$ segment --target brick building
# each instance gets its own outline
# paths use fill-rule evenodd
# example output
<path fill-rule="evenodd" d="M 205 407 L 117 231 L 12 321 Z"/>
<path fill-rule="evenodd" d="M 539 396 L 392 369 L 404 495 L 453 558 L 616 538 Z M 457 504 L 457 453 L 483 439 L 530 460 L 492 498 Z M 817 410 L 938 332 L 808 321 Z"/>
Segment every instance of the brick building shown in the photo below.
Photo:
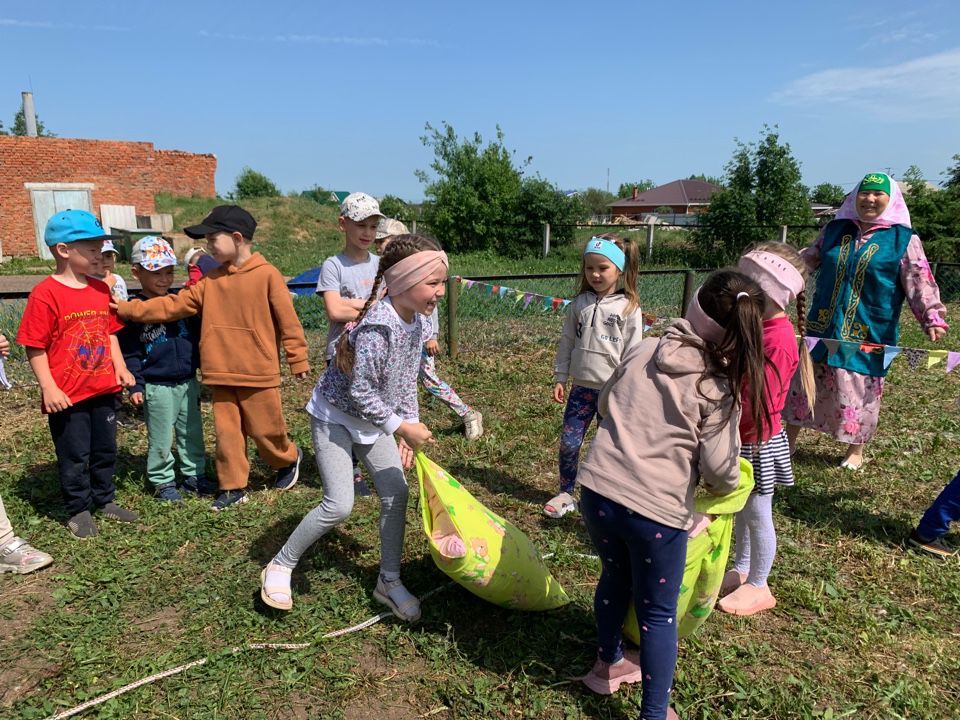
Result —
<path fill-rule="evenodd" d="M 43 229 L 51 214 L 64 209 L 86 209 L 99 216 L 99 207 L 105 204 L 134 206 L 138 215 L 155 214 L 154 195 L 162 192 L 185 196 L 214 197 L 216 158 L 213 154 L 196 154 L 173 150 L 156 150 L 152 143 L 21 136 L 0 136 L 0 241 L 5 255 L 44 255 Z"/>

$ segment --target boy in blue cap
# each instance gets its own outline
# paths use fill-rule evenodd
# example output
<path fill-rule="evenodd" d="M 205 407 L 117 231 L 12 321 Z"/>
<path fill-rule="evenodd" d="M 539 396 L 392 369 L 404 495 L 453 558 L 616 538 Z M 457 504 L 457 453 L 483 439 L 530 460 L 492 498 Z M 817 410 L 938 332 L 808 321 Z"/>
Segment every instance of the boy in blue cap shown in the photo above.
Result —
<path fill-rule="evenodd" d="M 153 486 L 157 498 L 162 501 L 178 502 L 183 499 L 176 485 L 175 461 L 170 445 L 175 434 L 180 472 L 184 479 L 183 490 L 198 494 L 214 494 L 218 485 L 206 478 L 203 433 L 199 404 L 199 385 L 195 375 L 199 364 L 199 322 L 196 316 L 168 322 L 144 323 L 129 321 L 118 336 L 126 363 L 137 383 L 129 389 L 132 404 L 144 407 L 148 437 L 147 479 Z M 143 288 L 135 297 L 144 300 L 167 295 L 173 282 L 177 259 L 171 246 L 162 237 L 146 236 L 136 243 L 131 254 L 132 272 Z"/>
<path fill-rule="evenodd" d="M 138 521 L 138 514 L 114 504 L 115 488 L 113 477 L 116 455 L 115 395 L 124 387 L 133 386 L 134 380 L 125 365 L 115 333 L 123 327 L 110 307 L 110 290 L 104 282 L 88 276 L 100 272 L 103 240 L 111 238 L 94 215 L 77 209 L 56 213 L 46 224 L 44 238 L 56 262 L 56 271 L 33 289 L 27 302 L 16 339 L 23 346 L 42 393 L 42 411 L 47 415 L 57 457 L 59 477 L 71 534 L 84 540 L 99 533 L 90 511 L 99 508 L 103 516 L 124 522 Z"/>

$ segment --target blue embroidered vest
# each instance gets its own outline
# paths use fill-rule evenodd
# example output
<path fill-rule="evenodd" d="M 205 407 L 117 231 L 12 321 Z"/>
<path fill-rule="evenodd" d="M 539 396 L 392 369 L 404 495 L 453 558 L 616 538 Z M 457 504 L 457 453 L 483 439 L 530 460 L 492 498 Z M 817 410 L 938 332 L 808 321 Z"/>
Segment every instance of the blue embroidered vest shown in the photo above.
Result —
<path fill-rule="evenodd" d="M 913 233 L 912 229 L 899 225 L 877 231 L 858 250 L 856 246 L 860 233 L 858 225 L 851 220 L 841 219 L 830 222 L 825 229 L 821 250 L 821 264 L 815 293 L 808 316 L 807 336 L 829 338 L 853 342 L 897 345 L 900 313 L 905 296 L 899 280 L 900 263 Z M 843 346 L 830 357 L 824 343 L 819 343 L 812 352 L 813 361 L 881 378 L 886 375 L 882 353 L 861 351 L 850 346 Z"/>

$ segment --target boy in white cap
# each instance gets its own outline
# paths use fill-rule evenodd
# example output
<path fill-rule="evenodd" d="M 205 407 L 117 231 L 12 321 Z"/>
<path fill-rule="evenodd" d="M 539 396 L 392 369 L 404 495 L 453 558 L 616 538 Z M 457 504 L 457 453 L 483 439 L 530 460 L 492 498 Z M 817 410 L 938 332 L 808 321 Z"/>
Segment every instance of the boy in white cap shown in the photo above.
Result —
<path fill-rule="evenodd" d="M 104 240 L 101 252 L 101 263 L 102 271 L 100 277 L 108 286 L 112 294 L 119 299 L 124 300 L 128 299 L 128 289 L 125 280 L 113 271 L 115 267 L 118 253 L 112 240 Z"/>
<path fill-rule="evenodd" d="M 328 322 L 327 345 L 325 355 L 327 365 L 332 361 L 337 342 L 347 323 L 356 321 L 371 291 L 379 266 L 379 257 L 369 250 L 376 238 L 378 224 L 384 217 L 375 198 L 363 192 L 355 192 L 347 196 L 341 204 L 338 225 L 345 237 L 344 248 L 341 252 L 324 260 L 321 269 L 316 291 L 323 299 Z M 359 467 L 355 461 L 354 466 L 355 491 L 360 495 L 369 495 L 370 491 L 362 479 Z"/>
<path fill-rule="evenodd" d="M 199 319 L 195 316 L 167 322 L 128 322 L 118 335 L 126 364 L 136 381 L 129 390 L 131 403 L 144 408 L 148 436 L 147 477 L 160 501 L 179 502 L 182 498 L 176 483 L 175 460 L 170 446 L 175 437 L 180 473 L 183 478 L 183 490 L 197 494 L 213 494 L 218 486 L 206 478 L 203 430 L 199 407 L 199 385 L 195 375 L 199 364 Z M 167 295 L 173 282 L 177 259 L 168 241 L 156 236 L 147 236 L 138 241 L 132 250 L 132 273 L 143 287 L 136 299 L 146 300 Z"/>

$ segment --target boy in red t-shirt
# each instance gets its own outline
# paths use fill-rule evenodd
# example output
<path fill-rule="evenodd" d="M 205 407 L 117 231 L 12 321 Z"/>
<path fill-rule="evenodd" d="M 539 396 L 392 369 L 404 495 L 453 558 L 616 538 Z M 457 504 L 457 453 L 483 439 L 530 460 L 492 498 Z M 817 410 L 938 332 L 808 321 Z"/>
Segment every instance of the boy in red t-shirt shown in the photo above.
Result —
<path fill-rule="evenodd" d="M 115 394 L 136 382 L 127 369 L 115 333 L 123 327 L 110 307 L 110 290 L 104 282 L 87 276 L 100 271 L 102 240 L 111 238 L 92 214 L 76 209 L 55 214 L 46 225 L 45 240 L 56 261 L 56 271 L 37 285 L 29 296 L 16 339 L 24 347 L 42 393 L 42 411 L 47 414 L 58 462 L 58 472 L 71 534 L 80 539 L 98 535 L 90 510 L 98 507 L 104 516 L 124 522 L 138 521 L 138 514 L 116 505 L 113 477 L 116 455 Z"/>

